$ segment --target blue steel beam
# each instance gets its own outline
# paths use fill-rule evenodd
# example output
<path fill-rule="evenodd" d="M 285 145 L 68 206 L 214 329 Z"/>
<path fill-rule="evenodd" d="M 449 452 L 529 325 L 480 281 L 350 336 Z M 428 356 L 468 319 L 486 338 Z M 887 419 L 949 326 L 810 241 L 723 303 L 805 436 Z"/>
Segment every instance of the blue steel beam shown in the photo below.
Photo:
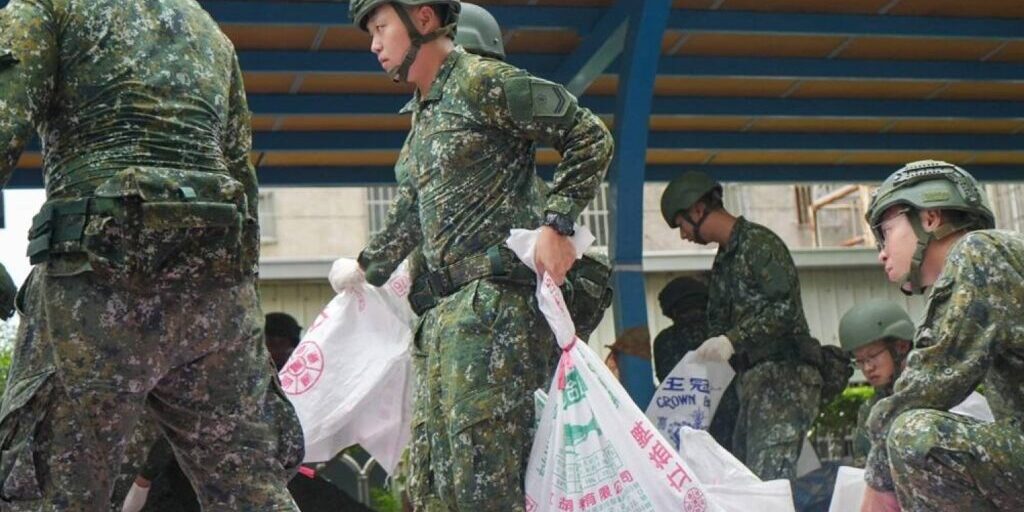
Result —
<path fill-rule="evenodd" d="M 553 81 L 563 84 L 574 96 L 581 96 L 591 83 L 611 65 L 621 53 L 624 47 L 631 0 L 617 0 L 601 18 L 576 49 L 567 57 L 551 77 Z"/>
<path fill-rule="evenodd" d="M 723 182 L 806 183 L 837 182 L 842 183 L 878 183 L 900 166 L 896 165 L 803 165 L 782 164 L 770 165 L 647 165 L 645 172 L 646 182 L 667 182 L 684 170 L 703 170 Z M 394 170 L 389 166 L 339 167 L 335 166 L 305 167 L 276 167 L 264 166 L 258 170 L 261 186 L 352 186 L 394 184 Z M 1024 181 L 1024 171 L 1020 165 L 976 165 L 964 164 L 966 168 L 978 179 L 987 182 Z M 16 169 L 6 189 L 43 188 L 43 182 L 40 170 L 36 168 Z M 554 171 L 554 166 L 543 166 L 537 169 L 540 175 L 550 180 Z"/>
<path fill-rule="evenodd" d="M 688 32 L 745 33 L 807 35 L 914 37 L 1024 39 L 1024 21 L 1009 19 L 933 17 L 929 16 L 889 16 L 755 12 L 689 9 L 675 9 L 670 14 L 668 29 Z M 204 0 L 199 3 L 221 24 L 348 26 L 348 2 L 242 1 Z M 488 10 L 492 12 L 506 30 L 525 28 L 567 28 L 586 34 L 607 11 L 601 7 L 514 6 L 487 5 Z"/>
<path fill-rule="evenodd" d="M 962 61 L 924 61 L 798 58 L 690 57 L 692 56 L 661 57 L 658 65 L 660 75 L 669 76 L 811 79 L 836 79 L 1010 81 L 1024 80 L 1024 66 L 1016 63 Z M 320 52 L 247 50 L 238 52 L 242 70 L 249 72 L 287 72 L 380 73 L 379 65 L 370 54 L 360 51 L 324 51 Z M 566 57 L 562 54 L 531 54 L 519 53 L 508 58 L 512 64 L 546 77 L 553 77 Z M 607 69 L 609 73 L 621 72 L 621 57 Z"/>
<path fill-rule="evenodd" d="M 824 117 L 877 118 L 948 118 L 1003 119 L 1024 118 L 1024 102 L 1014 101 L 881 100 L 835 99 L 682 97 L 658 96 L 653 99 L 652 115 L 717 116 Z M 249 105 L 253 113 L 265 115 L 298 115 L 395 114 L 410 98 L 404 94 L 314 94 L 306 95 L 284 94 L 250 94 Z M 580 100 L 583 105 L 598 113 L 611 114 L 615 110 L 616 97 L 587 95 Z"/>
<path fill-rule="evenodd" d="M 658 71 L 662 40 L 671 6 L 670 0 L 635 0 L 629 22 L 622 67 L 619 71 L 619 92 L 615 115 L 615 154 L 609 174 L 612 207 L 610 221 L 613 238 L 609 251 L 612 264 L 615 293 L 615 332 L 621 335 L 625 329 L 633 327 L 648 329 L 645 286 L 642 268 L 643 226 L 643 198 L 649 123 L 655 80 Z M 646 408 L 654 394 L 652 360 L 621 353 L 617 357 L 621 380 L 632 398 L 642 410 Z"/>
<path fill-rule="evenodd" d="M 220 24 L 260 25 L 304 25 L 327 26 L 352 26 L 348 15 L 348 2 L 305 2 L 283 1 L 264 2 L 242 1 L 218 1 L 204 0 L 199 3 Z M 487 9 L 495 16 L 505 30 L 529 28 L 564 28 L 586 33 L 600 17 L 606 9 L 590 7 L 525 6 L 506 6 L 488 5 Z"/>
<path fill-rule="evenodd" d="M 673 10 L 669 22 L 669 29 L 684 31 L 688 33 L 712 32 L 717 33 L 749 33 L 787 35 L 808 35 L 856 37 L 861 36 L 896 37 L 951 38 L 1024 39 L 1024 21 L 1012 19 L 895 16 L 753 12 L 710 10 Z"/>

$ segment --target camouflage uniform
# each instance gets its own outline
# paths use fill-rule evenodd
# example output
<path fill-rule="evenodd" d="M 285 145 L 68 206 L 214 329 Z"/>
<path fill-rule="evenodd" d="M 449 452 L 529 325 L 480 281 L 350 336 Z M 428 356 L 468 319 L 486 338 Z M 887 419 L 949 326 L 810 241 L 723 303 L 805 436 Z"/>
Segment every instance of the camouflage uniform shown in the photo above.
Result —
<path fill-rule="evenodd" d="M 379 286 L 414 248 L 421 247 L 428 270 L 435 271 L 503 243 L 511 228 L 536 228 L 542 221 L 534 205 L 540 200 L 535 182 L 534 144 L 547 141 L 564 155 L 544 209 L 575 218 L 595 194 L 611 157 L 611 137 L 602 123 L 559 86 L 535 78 L 505 63 L 465 53 L 458 47 L 444 61 L 426 97 L 415 96 L 404 110 L 413 112 L 413 130 L 402 152 L 410 178 L 402 182 L 383 229 L 358 257 L 368 282 Z M 554 339 L 537 307 L 532 286 L 481 278 L 466 284 L 423 314 L 416 331 L 417 352 L 425 379 L 416 389 L 409 494 L 420 510 L 523 510 L 523 476 L 532 440 L 532 390 L 546 385 L 545 367 Z"/>
<path fill-rule="evenodd" d="M 902 507 L 907 510 L 1023 510 L 1024 504 L 1021 483 L 1024 479 L 1024 323 L 1024 236 L 1006 231 L 985 230 L 968 233 L 951 248 L 941 274 L 931 289 L 924 320 L 915 334 L 915 347 L 892 395 L 876 403 L 867 422 L 873 446 L 868 458 L 866 480 L 875 490 L 896 491 Z M 983 384 L 996 421 L 991 424 L 946 412 L 979 386 Z"/>
<path fill-rule="evenodd" d="M 123 450 L 139 416 L 148 408 L 160 424 L 206 510 L 295 510 L 284 484 L 301 457 L 301 433 L 293 410 L 277 386 L 265 346 L 254 272 L 258 247 L 256 175 L 248 159 L 251 142 L 248 107 L 233 47 L 208 15 L 192 0 L 150 2 L 43 0 L 11 0 L 0 18 L 0 90 L 0 182 L 6 182 L 34 126 L 43 140 L 47 203 L 34 222 L 29 253 L 37 263 L 17 300 L 22 319 L 0 413 L 0 508 L 14 510 L 105 510 Z"/>
<path fill-rule="evenodd" d="M 17 291 L 17 287 L 14 283 L 3 264 L 0 264 L 0 320 L 6 320 L 13 316 L 15 312 L 15 298 Z"/>
<path fill-rule="evenodd" d="M 738 217 L 728 242 L 719 248 L 711 272 L 708 309 L 709 335 L 726 335 L 733 344 L 740 363 L 737 377 L 740 408 L 733 439 L 733 453 L 762 479 L 794 478 L 797 460 L 803 440 L 817 414 L 822 378 L 817 368 L 800 360 L 796 344 L 809 338 L 807 324 L 802 307 L 798 277 L 791 257 L 782 240 L 768 229 Z"/>

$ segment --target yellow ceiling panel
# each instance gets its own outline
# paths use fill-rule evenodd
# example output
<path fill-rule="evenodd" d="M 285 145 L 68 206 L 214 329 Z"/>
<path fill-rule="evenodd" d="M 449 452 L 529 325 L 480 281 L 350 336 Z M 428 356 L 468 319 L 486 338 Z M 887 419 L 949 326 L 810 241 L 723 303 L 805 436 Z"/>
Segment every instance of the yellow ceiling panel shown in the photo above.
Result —
<path fill-rule="evenodd" d="M 690 36 L 677 51 L 676 55 L 704 56 L 798 57 L 826 57 L 847 38 L 846 37 L 778 35 L 748 34 L 714 33 L 698 33 Z"/>
<path fill-rule="evenodd" d="M 748 130 L 754 132 L 835 132 L 872 133 L 881 131 L 887 124 L 887 120 L 870 118 L 795 118 L 770 117 L 766 118 L 758 118 L 749 126 Z"/>
<path fill-rule="evenodd" d="M 792 92 L 791 97 L 796 98 L 863 98 L 886 99 L 924 99 L 943 86 L 942 82 L 932 81 L 886 80 L 816 80 L 803 80 L 798 88 Z"/>
<path fill-rule="evenodd" d="M 902 0 L 887 13 L 891 15 L 899 15 L 965 17 L 996 17 L 1019 18 L 1024 17 L 1024 2 L 1018 0 Z"/>
<path fill-rule="evenodd" d="M 828 165 L 834 164 L 840 156 L 840 152 L 835 151 L 801 150 L 727 150 L 716 152 L 711 164 L 732 165 L 757 165 L 780 164 L 802 164 L 809 165 L 813 164 Z"/>
<path fill-rule="evenodd" d="M 992 55 L 989 60 L 997 62 L 1017 62 L 1024 61 L 1024 41 L 1010 41 L 998 51 Z"/>
<path fill-rule="evenodd" d="M 372 131 L 407 131 L 410 126 L 410 119 L 407 115 L 322 115 L 283 116 L 279 129 L 283 131 L 357 131 L 361 130 Z"/>
<path fill-rule="evenodd" d="M 314 152 L 296 151 L 284 151 L 266 152 L 260 166 L 356 166 L 360 165 L 369 166 L 387 166 L 392 165 L 397 161 L 398 150 L 390 150 L 336 151 L 318 151 Z"/>
<path fill-rule="evenodd" d="M 42 158 L 40 153 L 29 153 L 27 152 L 22 154 L 16 166 L 20 168 L 38 168 L 42 166 Z"/>
<path fill-rule="evenodd" d="M 277 118 L 271 115 L 254 115 L 251 120 L 252 131 L 268 131 L 272 130 Z"/>
<path fill-rule="evenodd" d="M 970 165 L 989 165 L 1012 164 L 1024 164 L 1024 151 L 1019 152 L 978 152 L 971 164 L 967 164 L 966 169 L 970 171 Z M 1021 176 L 1024 177 L 1024 172 Z"/>
<path fill-rule="evenodd" d="M 861 37 L 853 39 L 836 57 L 842 58 L 867 59 L 934 60 L 979 60 L 999 47 L 1000 42 L 993 39 L 937 38 Z"/>
<path fill-rule="evenodd" d="M 251 72 L 243 72 L 243 78 L 247 93 L 251 94 L 256 93 L 288 93 L 295 79 L 295 75 L 291 73 Z"/>
<path fill-rule="evenodd" d="M 1012 133 L 1024 125 L 1023 121 L 1010 119 L 902 119 L 895 122 L 888 131 L 894 133 L 952 133 L 975 134 L 1003 134 Z"/>
<path fill-rule="evenodd" d="M 309 73 L 304 76 L 299 92 L 308 94 L 317 93 L 376 93 L 393 94 L 412 93 L 412 84 L 396 84 L 382 72 L 380 73 Z"/>
<path fill-rule="evenodd" d="M 674 76 L 660 76 L 656 78 L 655 89 L 655 95 L 681 95 L 749 97 L 779 97 L 794 83 L 793 79 L 747 78 L 686 77 Z"/>
<path fill-rule="evenodd" d="M 307 50 L 311 48 L 316 36 L 318 28 L 314 26 L 303 25 L 285 26 L 232 25 L 221 25 L 222 31 L 229 37 L 237 50 L 266 50 L 270 49 L 289 50 Z"/>
<path fill-rule="evenodd" d="M 337 50 L 360 51 L 368 51 L 370 46 L 370 38 L 367 33 L 351 25 L 347 25 L 341 26 L 331 26 L 325 33 L 320 45 L 320 50 Z"/>
<path fill-rule="evenodd" d="M 1024 82 L 954 82 L 936 96 L 939 99 L 972 100 L 1024 100 Z"/>
<path fill-rule="evenodd" d="M 908 162 L 926 159 L 935 159 L 955 163 L 967 162 L 973 154 L 972 152 L 931 150 L 922 150 L 920 151 L 858 151 L 844 152 L 841 163 L 853 165 L 857 164 L 870 165 L 890 165 L 899 166 Z"/>
<path fill-rule="evenodd" d="M 696 164 L 701 164 L 708 159 L 710 152 L 702 150 L 686 150 L 664 149 L 648 149 L 646 156 L 647 164 L 652 165 Z"/>
<path fill-rule="evenodd" d="M 687 116 L 653 115 L 650 119 L 650 129 L 656 131 L 738 131 L 748 124 L 750 118 L 745 116 Z"/>
<path fill-rule="evenodd" d="M 820 0 L 726 0 L 720 8 L 731 10 L 754 11 L 800 12 L 841 13 L 874 14 L 891 0 L 824 1 Z"/>

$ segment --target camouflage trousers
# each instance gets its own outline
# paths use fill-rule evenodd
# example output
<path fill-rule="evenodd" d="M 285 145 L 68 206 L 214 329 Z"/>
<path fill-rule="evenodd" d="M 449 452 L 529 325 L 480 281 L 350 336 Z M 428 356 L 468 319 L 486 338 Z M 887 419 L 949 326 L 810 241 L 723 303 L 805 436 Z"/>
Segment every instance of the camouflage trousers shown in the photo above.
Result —
<path fill-rule="evenodd" d="M 1024 427 L 1008 421 L 986 423 L 949 412 L 920 409 L 903 413 L 893 423 L 887 441 L 887 446 L 894 484 L 901 507 L 909 511 L 953 510 L 962 511 L 1024 511 L 1024 493 L 1021 486 L 1024 481 Z"/>
<path fill-rule="evenodd" d="M 417 329 L 414 367 L 418 377 L 414 401 L 413 437 L 410 454 L 409 496 L 418 511 L 524 511 L 524 475 L 534 435 L 532 392 L 538 387 L 546 389 L 550 348 L 555 343 L 552 333 L 538 310 L 532 287 L 502 283 L 482 279 L 473 282 L 442 300 L 422 317 Z"/>
<path fill-rule="evenodd" d="M 786 361 L 766 361 L 738 375 L 738 390 L 740 406 L 733 438 L 733 454 L 762 480 L 781 479 L 796 479 L 796 464 L 803 442 L 817 415 L 822 381 L 820 374 L 816 368 L 802 363 Z"/>
<path fill-rule="evenodd" d="M 60 277 L 47 274 L 48 263 L 35 267 L 18 300 L 22 317 L 7 387 L 0 410 L 0 510 L 97 511 L 108 509 L 123 453 L 139 418 L 147 410 L 156 420 L 207 511 L 248 510 L 296 510 L 285 484 L 302 457 L 302 438 L 296 416 L 280 390 L 263 341 L 262 318 L 254 281 L 251 277 L 219 287 L 180 289 L 151 294 L 115 288 L 92 272 Z"/>

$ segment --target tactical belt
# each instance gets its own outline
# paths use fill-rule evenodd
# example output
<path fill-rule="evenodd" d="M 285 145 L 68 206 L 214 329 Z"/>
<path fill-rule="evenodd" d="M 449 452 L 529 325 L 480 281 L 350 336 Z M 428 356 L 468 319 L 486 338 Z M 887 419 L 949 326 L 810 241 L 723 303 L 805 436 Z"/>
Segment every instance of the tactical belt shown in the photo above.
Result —
<path fill-rule="evenodd" d="M 29 233 L 29 243 L 27 254 L 32 265 L 47 261 L 53 254 L 82 252 L 81 244 L 88 219 L 95 216 L 111 217 L 124 222 L 128 210 L 125 198 L 88 197 L 79 199 L 50 201 L 44 204 L 39 213 L 35 215 Z M 137 219 L 141 226 L 156 230 L 211 227 L 227 227 L 239 225 L 241 218 L 236 205 L 230 203 L 194 202 L 195 192 L 189 187 L 181 187 L 183 201 L 141 203 Z"/>
<path fill-rule="evenodd" d="M 750 370 L 762 362 L 771 361 L 779 362 L 783 361 L 802 362 L 820 368 L 823 363 L 820 342 L 809 335 L 795 335 L 793 343 L 787 343 L 770 351 L 758 351 L 756 348 L 745 354 L 739 354 L 732 360 L 734 368 L 739 372 Z"/>
<path fill-rule="evenodd" d="M 527 285 L 536 283 L 536 274 L 522 263 L 510 250 L 503 246 L 493 246 L 484 253 L 468 257 L 435 271 L 423 274 L 416 279 L 409 297 L 410 306 L 417 315 L 421 315 L 435 306 L 440 298 L 449 296 L 468 284 L 478 279 L 487 278 Z"/>

